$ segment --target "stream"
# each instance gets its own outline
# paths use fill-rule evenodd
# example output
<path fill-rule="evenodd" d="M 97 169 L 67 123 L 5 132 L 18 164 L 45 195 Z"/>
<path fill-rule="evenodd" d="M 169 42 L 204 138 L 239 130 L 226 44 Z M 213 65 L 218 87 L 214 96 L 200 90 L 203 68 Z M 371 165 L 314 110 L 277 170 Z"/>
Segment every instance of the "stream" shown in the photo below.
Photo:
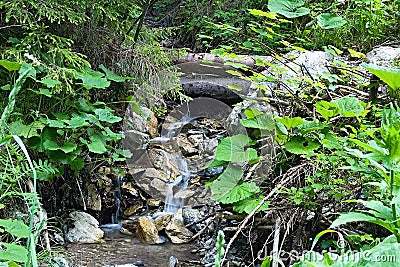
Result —
<path fill-rule="evenodd" d="M 196 99 L 181 106 L 172 111 L 165 120 L 159 135 L 151 138 L 140 130 L 130 128 L 124 129 L 124 133 L 132 133 L 131 137 L 126 138 L 125 148 L 129 148 L 134 154 L 133 161 L 127 161 L 127 165 L 137 185 L 150 196 L 165 203 L 156 210 L 143 209 L 134 216 L 128 218 L 133 221 L 142 216 L 154 221 L 159 217 L 170 215 L 171 222 L 175 220 L 175 216 L 181 214 L 184 207 L 203 207 L 203 217 L 206 213 L 210 195 L 204 187 L 204 182 L 212 176 L 200 174 L 201 166 L 210 161 L 221 134 L 215 127 L 224 128 L 223 134 L 230 134 L 238 130 L 227 128 L 224 124 L 232 110 L 230 106 L 219 100 L 225 100 L 231 104 L 237 102 L 239 97 L 225 88 L 228 83 L 239 83 L 236 85 L 245 87 L 242 80 L 226 74 L 224 68 L 209 67 L 199 63 L 193 64 L 184 63 L 181 67 L 182 74 L 181 83 L 185 92 Z M 164 237 L 164 231 L 168 231 L 168 226 L 163 230 L 159 230 L 160 238 L 166 242 L 162 244 L 152 245 L 141 242 L 132 231 L 126 234 L 119 232 L 124 230 L 123 221 L 128 216 L 120 216 L 124 213 L 123 206 L 124 200 L 121 193 L 122 177 L 118 177 L 114 184 L 115 211 L 112 215 L 111 223 L 99 226 L 104 232 L 103 242 L 98 244 L 86 244 L 76 243 L 67 245 L 68 255 L 75 266 L 89 267 L 106 266 L 150 266 L 154 267 L 197 266 L 205 266 L 200 264 L 201 256 L 199 252 L 200 247 L 194 242 L 183 241 L 183 244 L 173 244 L 172 236 Z M 201 95 L 197 95 L 201 90 L 194 89 L 200 84 L 206 94 L 206 99 Z M 136 125 L 129 116 L 124 118 L 129 121 L 130 125 Z M 182 148 L 182 143 L 186 141 L 193 144 Z M 182 139 L 181 131 L 185 126 L 186 136 Z M 155 153 L 162 156 L 153 159 Z M 167 163 L 160 167 L 157 162 Z M 169 180 L 162 177 L 176 177 Z M 158 177 L 154 178 L 153 173 L 157 173 Z M 206 118 L 207 120 L 200 122 L 202 118 Z M 183 218 L 181 227 L 184 227 Z M 182 154 L 186 149 L 186 155 Z"/>
<path fill-rule="evenodd" d="M 178 258 L 180 266 L 199 266 L 195 262 L 199 261 L 200 257 L 195 251 L 196 248 L 194 244 L 186 244 L 178 245 L 167 243 L 160 245 L 148 245 L 140 242 L 137 238 L 128 236 L 117 232 L 106 233 L 104 239 L 105 242 L 101 244 L 69 244 L 67 248 L 69 253 L 69 257 L 75 266 L 90 267 L 97 267 L 130 264 L 134 264 L 138 266 L 155 267 L 169 266 L 171 256 Z"/>

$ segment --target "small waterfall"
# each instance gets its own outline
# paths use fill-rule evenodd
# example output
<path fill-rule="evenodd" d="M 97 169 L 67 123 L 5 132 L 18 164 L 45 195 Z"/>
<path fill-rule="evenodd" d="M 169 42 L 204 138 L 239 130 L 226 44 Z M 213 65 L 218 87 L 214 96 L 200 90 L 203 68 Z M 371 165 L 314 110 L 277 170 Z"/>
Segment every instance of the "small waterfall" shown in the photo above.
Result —
<path fill-rule="evenodd" d="M 180 157 L 178 163 L 178 168 L 180 171 L 181 175 L 179 176 L 172 182 L 167 185 L 165 202 L 164 211 L 162 212 L 169 213 L 175 213 L 184 206 L 184 199 L 180 198 L 175 198 L 174 195 L 179 192 L 187 188 L 192 172 L 189 170 L 188 163 L 184 157 L 179 153 L 175 154 Z M 176 131 L 193 119 L 188 115 L 184 115 L 179 121 L 172 123 L 167 133 L 160 137 L 152 139 L 151 142 L 165 143 L 170 141 L 178 132 Z M 174 193 L 174 188 L 178 186 L 179 187 L 177 192 Z"/>
<path fill-rule="evenodd" d="M 184 206 L 184 199 L 180 198 L 175 198 L 174 196 L 174 192 L 173 190 L 175 186 L 179 186 L 178 192 L 177 193 L 182 190 L 187 188 L 191 174 L 191 173 L 188 167 L 187 161 L 183 158 L 181 158 L 179 162 L 179 166 L 178 166 L 181 173 L 181 175 L 177 177 L 175 181 L 172 182 L 167 185 L 166 197 L 165 201 L 164 212 L 169 213 L 175 213 L 181 208 Z"/>
<path fill-rule="evenodd" d="M 105 232 L 112 232 L 120 230 L 122 226 L 122 222 L 119 219 L 119 217 L 121 209 L 121 186 L 122 176 L 118 175 L 115 186 L 115 189 L 113 193 L 113 196 L 116 202 L 116 210 L 114 214 L 112 214 L 111 219 L 111 223 L 102 225 L 99 227 Z"/>
<path fill-rule="evenodd" d="M 121 199 L 121 182 L 122 178 L 121 175 L 118 175 L 116 183 L 116 188 L 114 192 L 113 193 L 114 198 L 116 202 L 116 211 L 114 215 L 113 213 L 111 220 L 112 224 L 118 224 L 119 220 L 118 217 L 119 219 L 120 208 L 121 202 L 120 197 Z"/>

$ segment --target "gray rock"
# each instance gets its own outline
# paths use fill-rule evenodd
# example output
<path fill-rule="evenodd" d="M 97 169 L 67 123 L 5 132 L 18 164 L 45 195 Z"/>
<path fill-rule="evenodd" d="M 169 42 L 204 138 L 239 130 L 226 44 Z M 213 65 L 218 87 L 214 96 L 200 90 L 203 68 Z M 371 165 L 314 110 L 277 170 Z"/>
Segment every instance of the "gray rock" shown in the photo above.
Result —
<path fill-rule="evenodd" d="M 184 221 L 182 215 L 182 210 L 180 209 L 174 216 L 171 220 L 169 224 L 166 226 L 165 231 L 167 235 L 170 239 L 172 243 L 176 244 L 180 244 L 189 242 L 191 239 L 193 235 L 193 233 L 184 226 Z"/>
<path fill-rule="evenodd" d="M 99 243 L 103 242 L 102 239 L 104 233 L 99 227 L 99 222 L 91 215 L 84 212 L 78 211 L 74 211 L 68 216 L 73 220 L 74 224 L 73 228 L 69 229 L 65 237 L 67 242 L 76 243 Z"/>
<path fill-rule="evenodd" d="M 375 48 L 366 54 L 366 62 L 382 66 L 389 67 L 393 68 L 395 63 L 396 63 L 400 62 L 400 47 L 382 46 L 378 46 L 380 47 Z"/>
<path fill-rule="evenodd" d="M 265 76 L 271 76 L 277 78 L 282 81 L 291 88 L 295 89 L 297 84 L 303 79 L 307 79 L 311 80 L 311 77 L 315 79 L 324 72 L 329 72 L 327 65 L 333 62 L 333 57 L 329 53 L 321 51 L 307 51 L 305 52 L 293 51 L 285 55 L 286 60 L 282 63 L 278 62 L 277 65 L 281 68 L 269 68 L 261 73 Z M 259 84 L 266 88 L 266 95 L 270 95 L 272 91 L 277 90 L 277 83 L 273 82 L 263 82 Z M 281 90 L 285 90 L 285 88 L 278 88 Z"/>

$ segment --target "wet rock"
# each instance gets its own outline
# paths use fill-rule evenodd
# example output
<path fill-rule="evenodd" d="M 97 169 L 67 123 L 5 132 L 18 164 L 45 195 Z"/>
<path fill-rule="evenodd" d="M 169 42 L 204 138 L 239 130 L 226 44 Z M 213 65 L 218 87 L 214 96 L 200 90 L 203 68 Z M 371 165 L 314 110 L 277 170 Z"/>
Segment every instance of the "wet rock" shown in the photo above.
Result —
<path fill-rule="evenodd" d="M 176 177 L 180 175 L 180 172 L 178 167 L 179 165 L 179 160 L 177 156 L 177 155 L 169 153 L 161 149 L 153 148 L 148 151 L 149 158 L 155 169 L 162 172 L 163 173 L 165 177 L 167 177 L 168 181 L 173 181 Z"/>
<path fill-rule="evenodd" d="M 380 47 L 375 48 L 366 54 L 366 62 L 382 66 L 389 67 L 393 68 L 395 62 L 399 62 L 400 60 L 400 47 L 382 46 L 378 46 Z"/>
<path fill-rule="evenodd" d="M 187 207 L 183 209 L 182 215 L 184 222 L 185 225 L 193 223 L 201 219 L 201 214 L 199 210 Z M 201 229 L 196 229 L 196 231 L 200 230 Z"/>
<path fill-rule="evenodd" d="M 104 233 L 99 227 L 99 222 L 91 215 L 84 212 L 78 211 L 73 211 L 69 216 L 73 221 L 74 227 L 69 230 L 66 235 L 65 238 L 67 242 L 76 243 L 101 243 Z"/>
<path fill-rule="evenodd" d="M 158 136 L 158 121 L 155 115 L 151 110 L 147 108 L 143 108 L 144 112 L 147 113 L 147 117 L 148 133 L 149 133 L 151 138 L 154 138 Z"/>
<path fill-rule="evenodd" d="M 192 134 L 194 135 L 189 135 L 188 138 L 191 143 L 196 147 L 198 147 L 198 145 L 204 141 L 204 137 L 203 134 Z"/>
<path fill-rule="evenodd" d="M 135 151 L 147 148 L 150 138 L 149 134 L 136 130 L 128 130 L 124 132 L 124 147 L 129 150 L 133 153 L 135 157 L 139 158 L 139 156 L 135 156 L 139 153 L 135 153 Z"/>
<path fill-rule="evenodd" d="M 158 244 L 163 243 L 163 241 L 158 234 L 158 231 L 153 221 L 147 217 L 143 216 L 138 219 L 138 227 L 136 230 L 136 235 L 142 242 L 150 244 Z"/>
<path fill-rule="evenodd" d="M 171 220 L 170 222 L 165 229 L 166 235 L 170 238 L 171 242 L 175 244 L 179 244 L 186 243 L 190 241 L 193 235 L 193 233 L 184 226 L 184 221 L 182 215 L 182 210 L 180 209 L 174 216 Z"/>
<path fill-rule="evenodd" d="M 161 201 L 153 198 L 151 198 L 147 200 L 147 205 L 151 207 L 159 207 L 161 205 Z"/>
<path fill-rule="evenodd" d="M 138 197 L 139 195 L 138 191 L 137 190 L 132 184 L 131 182 L 124 182 L 121 186 L 121 188 L 122 190 L 126 190 L 130 195 L 134 197 Z"/>
<path fill-rule="evenodd" d="M 197 150 L 193 144 L 188 138 L 186 135 L 182 134 L 180 134 L 177 139 L 178 145 L 179 146 L 181 150 L 183 155 L 186 156 L 184 155 L 192 154 L 197 152 Z"/>
<path fill-rule="evenodd" d="M 96 186 L 93 184 L 89 184 L 87 187 L 87 199 L 86 204 L 87 208 L 96 211 L 101 211 L 102 207 L 101 197 L 97 190 Z"/>
<path fill-rule="evenodd" d="M 135 219 L 127 219 L 122 221 L 122 224 L 121 229 L 125 229 L 127 232 L 131 233 L 135 233 L 138 227 L 138 218 L 133 218 Z"/>
<path fill-rule="evenodd" d="M 124 210 L 123 215 L 125 218 L 129 217 L 135 214 L 143 208 L 143 205 L 140 203 L 138 203 L 134 205 L 129 207 Z"/>
<path fill-rule="evenodd" d="M 165 214 L 160 216 L 155 219 L 155 224 L 158 231 L 162 231 L 163 230 L 169 225 L 171 221 L 174 216 L 173 214 Z"/>

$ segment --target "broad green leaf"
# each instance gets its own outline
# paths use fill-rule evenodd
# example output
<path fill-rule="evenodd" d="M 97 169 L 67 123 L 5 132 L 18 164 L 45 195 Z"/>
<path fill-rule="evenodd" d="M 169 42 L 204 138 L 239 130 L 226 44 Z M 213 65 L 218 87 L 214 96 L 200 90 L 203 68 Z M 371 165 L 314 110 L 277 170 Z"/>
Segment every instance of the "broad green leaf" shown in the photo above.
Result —
<path fill-rule="evenodd" d="M 297 126 L 296 128 L 303 134 L 320 130 L 323 130 L 328 124 L 317 121 L 303 121 L 306 122 L 302 124 Z"/>
<path fill-rule="evenodd" d="M 276 13 L 272 12 L 266 12 L 261 10 L 255 9 L 248 9 L 249 13 L 255 16 L 259 16 L 264 17 L 271 19 L 276 19 L 277 16 Z"/>
<path fill-rule="evenodd" d="M 57 80 L 46 78 L 48 79 L 44 79 L 39 82 L 43 83 L 45 85 L 49 88 L 53 88 L 57 85 L 61 84 L 61 82 Z"/>
<path fill-rule="evenodd" d="M 19 262 L 24 263 L 28 260 L 28 251 L 25 247 L 15 244 L 11 244 L 2 242 L 0 244 L 6 248 L 6 250 L 0 250 L 0 260 L 11 261 Z"/>
<path fill-rule="evenodd" d="M 16 71 L 20 69 L 21 65 L 21 64 L 17 62 L 13 62 L 6 60 L 0 60 L 0 66 L 2 66 L 9 71 Z"/>
<path fill-rule="evenodd" d="M 0 219 L 0 227 L 4 228 L 5 231 L 14 236 L 18 238 L 26 238 L 29 236 L 30 230 L 29 232 L 29 227 L 26 225 L 25 225 L 23 221 L 14 219 Z"/>
<path fill-rule="evenodd" d="M 270 267 L 272 262 L 271 256 L 267 256 L 263 261 L 260 267 Z"/>
<path fill-rule="evenodd" d="M 215 167 L 221 166 L 225 166 L 229 164 L 230 163 L 226 161 L 214 160 L 210 162 L 200 169 L 202 170 Z"/>
<path fill-rule="evenodd" d="M 242 200 L 238 202 L 233 205 L 233 210 L 236 212 L 240 213 L 245 212 L 248 214 L 250 214 L 259 204 L 262 200 L 263 200 L 264 196 L 260 196 L 257 198 L 247 198 Z M 264 211 L 268 209 L 269 203 L 270 202 L 267 202 L 263 204 L 258 211 Z"/>
<path fill-rule="evenodd" d="M 256 116 L 263 114 L 262 112 L 257 109 L 253 108 L 248 108 L 250 109 L 246 109 L 244 112 L 245 116 L 246 114 L 247 119 L 251 119 L 255 117 Z"/>
<path fill-rule="evenodd" d="M 87 144 L 87 146 L 89 149 L 89 151 L 94 153 L 101 154 L 105 153 L 107 150 L 105 146 L 102 141 L 98 140 L 95 140 L 90 143 Z"/>
<path fill-rule="evenodd" d="M 33 66 L 25 62 L 23 62 L 20 67 L 19 72 L 18 72 L 20 76 L 25 72 L 28 71 L 27 76 L 30 77 L 35 78 L 36 76 L 36 71 L 34 67 L 33 69 Z"/>
<path fill-rule="evenodd" d="M 396 93 L 400 88 L 400 69 L 396 69 L 370 64 L 362 63 L 360 66 L 364 67 L 366 69 L 377 76 L 378 77 L 382 80 L 394 91 L 396 97 L 398 93 Z"/>
<path fill-rule="evenodd" d="M 251 119 L 240 119 L 240 123 L 244 126 L 248 128 L 253 128 L 271 131 L 271 130 L 275 129 L 275 122 L 272 115 L 268 114 L 260 114 L 262 115 L 258 115 Z"/>
<path fill-rule="evenodd" d="M 97 76 L 92 75 L 88 73 L 79 73 L 81 74 L 77 77 L 82 80 L 82 86 L 88 89 L 95 88 L 103 89 L 109 87 L 110 85 L 110 81 L 109 81 L 105 78 Z"/>
<path fill-rule="evenodd" d="M 240 134 L 222 139 L 221 143 L 217 146 L 215 154 L 215 159 L 220 161 L 237 162 L 242 162 L 253 161 L 258 159 L 257 151 L 253 148 L 249 148 L 245 149 L 245 147 L 250 145 L 251 140 L 248 136 L 241 134 Z"/>
<path fill-rule="evenodd" d="M 61 149 L 61 148 L 58 144 L 57 142 L 50 140 L 45 140 L 43 144 L 43 146 L 46 150 L 50 150 L 52 151 Z"/>
<path fill-rule="evenodd" d="M 297 127 L 298 126 L 306 123 L 307 122 L 303 119 L 299 117 L 297 117 L 291 118 L 286 116 L 282 118 L 276 118 L 275 120 L 281 123 L 285 126 L 287 130 L 290 130 Z"/>
<path fill-rule="evenodd" d="M 99 67 L 102 71 L 103 70 L 106 75 L 107 79 L 110 80 L 117 82 L 123 82 L 127 79 L 124 77 L 120 76 L 116 74 L 112 71 L 107 69 L 102 63 Z"/>
<path fill-rule="evenodd" d="M 300 136 L 295 136 L 290 139 L 290 141 L 286 142 L 285 145 L 286 150 L 294 154 L 307 154 L 319 148 L 320 147 L 320 143 L 314 141 L 314 140 Z"/>
<path fill-rule="evenodd" d="M 12 89 L 10 84 L 6 84 L 6 85 L 1 86 L 0 89 L 3 90 L 7 91 Z"/>
<path fill-rule="evenodd" d="M 346 24 L 348 22 L 341 17 L 335 14 L 328 13 L 324 13 L 317 16 L 317 22 L 319 26 L 325 29 L 332 29 L 340 27 Z"/>
<path fill-rule="evenodd" d="M 340 114 L 340 109 L 338 105 L 336 103 L 324 101 L 320 101 L 315 104 L 316 111 L 322 115 L 326 121 L 333 117 Z"/>
<path fill-rule="evenodd" d="M 382 154 L 383 155 L 389 155 L 389 153 L 388 149 L 385 148 L 378 145 L 375 140 L 371 140 L 366 143 L 361 141 L 357 139 L 350 139 L 350 140 L 358 145 L 363 148 L 369 151 L 370 152 L 377 152 Z"/>
<path fill-rule="evenodd" d="M 338 218 L 334 220 L 330 227 L 330 228 L 334 228 L 341 225 L 348 223 L 355 222 L 369 222 L 376 221 L 376 218 L 372 216 L 357 212 L 349 212 L 347 213 L 341 214 Z"/>
<path fill-rule="evenodd" d="M 234 203 L 247 198 L 259 192 L 259 188 L 253 183 L 239 183 L 243 175 L 243 173 L 241 169 L 235 166 L 228 166 L 226 170 L 215 180 L 214 180 L 210 186 L 212 193 L 211 197 L 215 200 L 225 204 L 229 204 Z"/>
<path fill-rule="evenodd" d="M 45 95 L 47 97 L 52 97 L 52 94 L 50 90 L 42 88 L 40 88 L 39 91 L 34 92 L 39 95 Z"/>
<path fill-rule="evenodd" d="M 337 99 L 331 102 L 337 104 L 340 110 L 340 113 L 345 117 L 357 117 L 363 115 L 365 103 L 361 101 L 355 97 L 342 97 L 344 98 Z"/>
<path fill-rule="evenodd" d="M 65 128 L 66 125 L 65 124 L 63 121 L 57 120 L 48 119 L 46 122 L 49 127 L 60 128 Z"/>
<path fill-rule="evenodd" d="M 212 192 L 220 195 L 224 193 L 230 192 L 239 182 L 242 179 L 243 175 L 243 171 L 239 167 L 231 165 L 229 165 L 224 171 L 221 175 L 212 182 L 210 186 Z"/>
<path fill-rule="evenodd" d="M 65 142 L 61 148 L 60 149 L 66 153 L 69 153 L 73 151 L 77 148 L 77 145 L 73 143 L 69 142 Z"/>
<path fill-rule="evenodd" d="M 66 122 L 69 124 L 69 128 L 78 128 L 87 126 L 91 125 L 87 122 L 86 121 L 84 117 L 77 115 Z"/>
<path fill-rule="evenodd" d="M 38 121 L 32 122 L 32 123 L 28 125 L 22 124 L 24 123 L 20 120 L 12 122 L 9 126 L 9 130 L 10 134 L 15 135 L 26 138 L 30 138 L 35 136 L 39 136 L 38 131 L 42 130 L 45 126 L 44 124 Z"/>
<path fill-rule="evenodd" d="M 79 171 L 79 170 L 83 169 L 84 165 L 84 160 L 83 162 L 82 158 L 76 158 L 76 159 L 70 162 L 69 162 L 71 169 L 75 171 Z"/>
<path fill-rule="evenodd" d="M 369 201 L 365 201 L 359 200 L 358 202 L 362 204 L 367 208 L 370 209 L 365 211 L 365 212 L 369 213 L 377 218 L 385 219 L 386 220 L 390 221 L 394 218 L 393 217 L 392 209 L 384 205 L 382 202 L 373 200 Z"/>
<path fill-rule="evenodd" d="M 271 12 L 274 12 L 282 15 L 286 17 L 287 18 L 294 18 L 302 16 L 307 15 L 310 13 L 310 9 L 303 7 L 304 3 L 304 1 L 300 0 L 269 0 L 268 3 L 268 7 Z"/>
<path fill-rule="evenodd" d="M 97 118 L 101 121 L 112 123 L 118 122 L 122 120 L 123 119 L 119 117 L 114 115 L 111 111 L 112 110 L 106 109 L 97 109 L 93 112 L 99 117 Z"/>
<path fill-rule="evenodd" d="M 107 150 L 105 146 L 104 137 L 102 134 L 94 131 L 88 131 L 89 136 L 91 143 L 86 144 L 91 152 L 101 154 L 106 152 Z"/>

